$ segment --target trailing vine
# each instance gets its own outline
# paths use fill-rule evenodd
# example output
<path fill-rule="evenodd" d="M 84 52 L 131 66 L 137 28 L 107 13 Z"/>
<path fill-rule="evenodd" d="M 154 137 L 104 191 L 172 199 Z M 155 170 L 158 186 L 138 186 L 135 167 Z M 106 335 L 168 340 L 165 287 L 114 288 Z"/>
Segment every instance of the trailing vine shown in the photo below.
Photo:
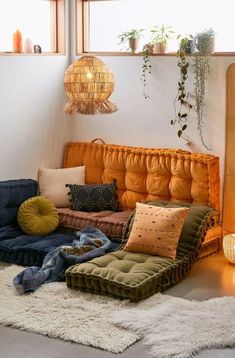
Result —
<path fill-rule="evenodd" d="M 151 61 L 150 57 L 153 52 L 153 46 L 150 42 L 143 47 L 143 57 L 142 72 L 141 79 L 143 87 L 143 95 L 145 99 L 149 98 L 150 97 L 148 93 L 147 92 L 147 78 L 151 73 L 152 68 Z"/>
<path fill-rule="evenodd" d="M 183 136 L 184 132 L 187 128 L 188 119 L 192 108 L 195 110 L 197 119 L 197 129 L 203 146 L 208 150 L 210 150 L 205 142 L 203 134 L 204 120 L 204 113 L 206 89 L 206 82 L 210 72 L 210 56 L 214 48 L 214 31 L 211 29 L 204 31 L 197 34 L 194 38 L 191 36 L 182 38 L 180 42 L 180 47 L 177 53 L 178 61 L 178 66 L 180 70 L 180 79 L 178 82 L 178 90 L 174 101 L 175 119 L 170 121 L 172 125 L 177 123 L 180 128 L 177 133 L 179 138 L 187 139 Z M 188 73 L 189 61 L 186 54 L 192 55 L 192 59 L 194 72 L 194 89 L 195 103 L 192 105 L 189 100 L 189 93 L 186 89 L 186 81 L 188 78 Z M 196 44 L 197 52 L 194 49 L 194 43 Z"/>
<path fill-rule="evenodd" d="M 208 77 L 210 70 L 210 60 L 209 56 L 202 56 L 198 53 L 196 53 L 193 58 L 194 76 L 194 81 L 195 105 L 195 109 L 197 117 L 197 127 L 200 138 L 203 145 L 206 149 L 210 150 L 205 142 L 203 134 L 204 118 L 205 97 L 206 93 L 206 81 Z"/>
<path fill-rule="evenodd" d="M 203 145 L 206 149 L 210 150 L 205 142 L 203 134 L 204 118 L 204 113 L 206 90 L 206 82 L 208 78 L 210 71 L 210 64 L 211 60 L 210 55 L 214 52 L 215 38 L 215 34 L 213 29 L 210 29 L 197 33 L 195 37 L 196 45 L 198 52 L 195 53 L 193 58 L 194 76 L 194 83 L 195 105 L 195 109 L 197 117 L 197 127 L 200 137 L 201 141 Z"/>
<path fill-rule="evenodd" d="M 188 73 L 189 61 L 186 55 L 183 47 L 184 43 L 181 41 L 180 49 L 177 53 L 178 61 L 178 66 L 180 70 L 180 78 L 178 82 L 178 89 L 177 94 L 174 101 L 175 119 L 170 121 L 172 125 L 178 124 L 180 128 L 177 133 L 178 137 L 183 138 L 186 142 L 188 140 L 183 136 L 184 132 L 187 128 L 187 123 L 192 107 L 193 107 L 188 98 L 189 94 L 186 89 L 186 81 L 188 77 Z"/>

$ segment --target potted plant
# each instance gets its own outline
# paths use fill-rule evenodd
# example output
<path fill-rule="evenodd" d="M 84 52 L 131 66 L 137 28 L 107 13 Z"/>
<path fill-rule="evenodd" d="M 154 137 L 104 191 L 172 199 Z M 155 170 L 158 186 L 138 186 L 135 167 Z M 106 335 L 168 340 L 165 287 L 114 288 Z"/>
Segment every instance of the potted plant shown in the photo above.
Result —
<path fill-rule="evenodd" d="M 194 54 L 196 47 L 195 41 L 194 37 L 190 34 L 191 35 L 184 35 L 183 37 L 180 35 L 178 35 L 177 39 L 181 39 L 180 40 L 179 50 L 181 50 L 185 52 L 185 55 L 190 55 Z"/>
<path fill-rule="evenodd" d="M 168 40 L 172 38 L 172 36 L 174 33 L 171 26 L 167 26 L 163 24 L 164 25 L 159 26 L 155 26 L 150 30 L 152 33 L 152 37 L 151 41 L 154 45 L 154 52 L 161 53 L 165 53 L 167 50 L 167 44 Z"/>
<path fill-rule="evenodd" d="M 126 45 L 126 43 L 128 43 L 128 47 L 125 49 L 129 50 L 130 49 L 132 53 L 136 53 L 138 51 L 140 40 L 143 36 L 143 33 L 144 29 L 133 29 L 131 30 L 126 32 L 122 32 L 118 37 L 120 40 L 119 46 L 120 45 Z"/>
<path fill-rule="evenodd" d="M 213 52 L 214 54 L 215 42 L 215 33 L 213 29 L 211 28 L 198 33 L 197 33 L 195 37 L 196 42 L 196 46 L 198 51 L 201 56 L 210 56 Z"/>
<path fill-rule="evenodd" d="M 210 72 L 211 55 L 214 51 L 215 41 L 215 34 L 213 29 L 209 29 L 196 34 L 195 39 L 196 43 L 196 47 L 198 51 L 194 53 L 193 59 L 194 75 L 194 86 L 195 102 L 195 107 L 197 118 L 197 125 L 202 144 L 208 149 L 209 149 L 206 144 L 203 135 L 204 113 L 205 102 L 206 88 L 206 82 Z"/>

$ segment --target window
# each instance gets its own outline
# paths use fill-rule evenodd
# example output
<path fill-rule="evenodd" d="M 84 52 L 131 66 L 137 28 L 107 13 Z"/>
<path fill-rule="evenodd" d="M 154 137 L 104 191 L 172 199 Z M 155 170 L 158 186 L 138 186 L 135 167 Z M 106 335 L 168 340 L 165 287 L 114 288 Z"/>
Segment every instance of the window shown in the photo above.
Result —
<path fill-rule="evenodd" d="M 195 34 L 206 29 L 213 28 L 216 35 L 215 52 L 235 52 L 235 45 L 232 28 L 234 20 L 235 6 L 235 0 L 229 0 L 218 1 L 210 0 L 139 0 L 78 0 L 78 17 L 81 10 L 81 1 L 83 4 L 82 8 L 83 14 L 83 39 L 78 37 L 78 50 L 81 50 L 81 43 L 83 43 L 83 52 L 120 52 L 120 47 L 118 44 L 118 35 L 123 32 L 136 28 L 138 29 L 142 28 L 146 29 L 142 41 L 142 45 L 150 40 L 150 29 L 154 26 L 158 26 L 164 24 L 172 27 L 177 35 Z M 178 47 L 178 43 L 176 39 L 170 39 L 168 46 L 168 52 L 175 52 Z M 82 29 L 78 27 L 78 32 Z"/>
<path fill-rule="evenodd" d="M 59 1 L 53 0 L 0 0 L 0 52 L 13 52 L 13 33 L 17 30 L 21 31 L 24 49 L 24 42 L 27 38 L 31 40 L 33 45 L 39 45 L 43 52 L 50 52 L 52 53 L 63 52 L 64 48 L 64 1 L 60 0 Z"/>

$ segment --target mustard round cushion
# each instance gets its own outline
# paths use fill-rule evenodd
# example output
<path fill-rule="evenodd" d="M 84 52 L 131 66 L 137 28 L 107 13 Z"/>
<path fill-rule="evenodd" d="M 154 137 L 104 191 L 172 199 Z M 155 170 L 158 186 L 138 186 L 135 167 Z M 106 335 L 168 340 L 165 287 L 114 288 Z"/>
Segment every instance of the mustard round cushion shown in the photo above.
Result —
<path fill-rule="evenodd" d="M 35 235 L 46 235 L 54 231 L 57 227 L 59 223 L 59 218 L 57 210 L 52 201 L 51 201 L 45 197 L 41 196 L 37 196 L 28 199 L 22 203 L 18 210 L 17 217 L 18 223 L 20 227 L 26 234 Z"/>

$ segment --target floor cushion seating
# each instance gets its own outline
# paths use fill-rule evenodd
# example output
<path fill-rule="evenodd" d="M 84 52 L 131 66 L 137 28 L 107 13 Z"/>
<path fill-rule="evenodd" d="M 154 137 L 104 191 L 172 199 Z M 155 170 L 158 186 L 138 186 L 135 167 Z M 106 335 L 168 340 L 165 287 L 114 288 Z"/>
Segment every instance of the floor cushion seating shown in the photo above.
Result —
<path fill-rule="evenodd" d="M 42 266 L 43 260 L 47 253 L 53 250 L 62 245 L 71 245 L 73 240 L 77 240 L 77 236 L 72 233 L 68 233 L 64 232 L 59 229 L 49 235 L 45 236 L 37 236 L 27 235 L 22 232 L 18 226 L 9 226 L 0 228 L 0 261 L 17 264 L 24 266 Z M 112 242 L 109 251 L 115 250 L 120 245 L 116 242 Z"/>
<path fill-rule="evenodd" d="M 68 142 L 65 148 L 63 166 L 66 168 L 77 166 L 85 165 L 85 184 L 99 184 L 110 183 L 115 179 L 117 187 L 118 200 L 122 210 L 129 209 L 134 209 L 136 202 L 144 202 L 154 200 L 161 200 L 182 201 L 191 203 L 212 206 L 215 210 L 220 210 L 219 179 L 219 158 L 213 155 L 198 153 L 192 153 L 188 151 L 169 149 L 154 149 L 106 144 L 79 142 Z"/>
<path fill-rule="evenodd" d="M 36 180 L 30 179 L 20 179 L 18 180 L 9 180 L 0 182 L 0 227 L 9 225 L 17 223 L 17 211 L 19 206 L 27 199 L 32 197 L 36 195 L 37 193 L 38 184 Z"/>
<path fill-rule="evenodd" d="M 109 183 L 116 179 L 118 199 L 123 211 L 100 217 L 104 213 L 89 213 L 89 217 L 84 218 L 87 213 L 77 212 L 71 213 L 71 209 L 61 209 L 60 216 L 60 225 L 77 229 L 82 229 L 85 224 L 89 223 L 99 228 L 111 238 L 117 238 L 126 226 L 130 211 L 135 207 L 137 201 L 144 202 L 151 200 L 170 200 L 175 202 L 184 201 L 191 203 L 206 205 L 218 210 L 220 206 L 219 181 L 219 158 L 208 154 L 198 154 L 180 150 L 164 149 L 152 149 L 92 143 L 68 143 L 65 148 L 64 163 L 64 168 L 82 166 L 86 166 L 86 184 Z M 54 247 L 56 239 L 52 244 L 44 237 L 42 242 L 36 243 L 37 237 L 32 237 L 35 242 L 25 235 L 16 227 L 9 228 L 9 225 L 16 225 L 16 215 L 19 205 L 25 200 L 37 194 L 37 181 L 30 179 L 0 182 L 0 227 L 2 231 L 2 236 L 0 244 L 0 250 L 1 260 L 7 260 L 12 263 L 14 256 L 18 264 L 33 264 L 27 256 L 27 251 L 30 245 L 33 245 L 32 251 L 36 248 L 35 258 L 40 251 L 44 256 L 47 249 Z M 218 242 L 215 250 L 214 241 L 221 237 L 221 227 L 217 223 L 217 227 L 211 227 L 208 232 L 206 255 L 218 249 Z M 72 226 L 67 224 L 65 217 L 72 221 Z M 63 242 L 61 236 L 57 246 Z M 10 230 L 10 237 L 5 233 Z M 40 257 L 37 262 L 41 261 Z"/>
<path fill-rule="evenodd" d="M 87 225 L 91 225 L 97 228 L 106 234 L 110 239 L 120 241 L 123 233 L 124 228 L 132 211 L 128 210 L 117 212 L 108 211 L 92 212 L 84 212 L 71 210 L 70 208 L 57 208 L 59 216 L 61 226 L 78 230 L 80 230 Z"/>
<path fill-rule="evenodd" d="M 65 148 L 63 166 L 66 168 L 84 165 L 86 169 L 85 184 L 110 183 L 115 179 L 117 186 L 118 201 L 124 214 L 114 213 L 109 215 L 101 213 L 85 213 L 67 208 L 59 209 L 60 225 L 72 228 L 79 229 L 87 222 L 99 228 L 111 238 L 119 236 L 128 219 L 128 215 L 125 216 L 125 211 L 134 209 L 137 202 L 145 202 L 153 200 L 165 200 L 177 202 L 185 202 L 209 206 L 219 211 L 220 207 L 220 197 L 219 158 L 213 155 L 207 154 L 192 153 L 187 151 L 170 149 L 155 149 L 83 142 L 68 142 Z M 202 251 L 202 256 L 215 252 L 219 249 L 221 237 L 221 225 L 217 222 L 216 226 L 209 229 L 205 242 L 206 249 Z"/>
<path fill-rule="evenodd" d="M 3 261 L 28 266 L 34 265 L 41 266 L 44 257 L 47 253 L 60 245 L 71 243 L 76 237 L 75 235 L 65 233 L 58 231 L 46 236 L 38 236 L 26 235 L 17 224 L 17 212 L 20 205 L 27 200 L 37 195 L 38 185 L 37 181 L 32 179 L 21 179 L 17 180 L 0 181 L 0 261 Z"/>
<path fill-rule="evenodd" d="M 65 233 L 58 231 L 58 230 L 51 234 L 46 236 L 37 236 L 27 235 L 21 231 L 21 229 L 17 226 L 10 225 L 8 226 L 0 228 L 0 261 L 8 262 L 17 264 L 25 266 L 41 266 L 44 258 L 47 253 L 52 250 L 61 245 L 71 244 L 70 243 L 77 238 L 74 234 L 69 233 Z"/>
<path fill-rule="evenodd" d="M 104 257 L 95 259 L 85 264 L 76 265 L 70 268 L 66 272 L 66 281 L 69 288 L 81 290 L 87 292 L 112 296 L 117 298 L 128 299 L 135 302 L 148 297 L 157 292 L 167 288 L 182 279 L 189 269 L 190 263 L 189 258 L 184 258 L 173 263 L 172 259 L 163 258 L 158 256 L 153 256 L 145 254 L 131 253 L 119 250 L 115 252 L 107 254 Z M 179 273 L 176 275 L 176 270 Z"/>
<path fill-rule="evenodd" d="M 131 216 L 126 227 L 121 248 L 117 251 L 83 264 L 72 266 L 66 272 L 66 280 L 68 288 L 77 289 L 92 293 L 96 293 L 110 295 L 119 298 L 128 298 L 135 302 L 148 297 L 158 291 L 163 291 L 176 283 L 186 276 L 197 256 L 203 239 L 207 230 L 213 223 L 216 214 L 214 210 L 206 206 L 191 205 L 186 203 L 178 203 L 158 201 L 150 204 L 164 207 L 176 207 L 189 206 L 189 213 L 183 227 L 177 251 L 177 256 L 175 260 L 162 257 L 124 251 L 123 248 L 130 234 L 131 228 L 133 223 L 134 213 Z"/>

